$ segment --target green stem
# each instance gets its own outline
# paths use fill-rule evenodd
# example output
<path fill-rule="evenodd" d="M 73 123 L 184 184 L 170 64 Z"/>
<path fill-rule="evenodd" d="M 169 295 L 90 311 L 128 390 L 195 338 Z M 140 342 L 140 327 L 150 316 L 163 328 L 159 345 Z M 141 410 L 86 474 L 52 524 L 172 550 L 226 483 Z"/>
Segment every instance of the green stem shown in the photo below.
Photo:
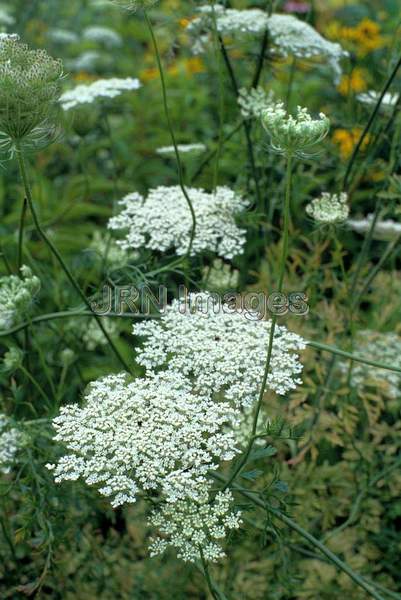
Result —
<path fill-rule="evenodd" d="M 127 372 L 132 372 L 130 368 L 114 344 L 111 338 L 105 328 L 100 318 L 92 309 L 91 304 L 82 290 L 64 261 L 60 253 L 53 243 L 44 231 L 40 225 L 34 205 L 30 186 L 27 175 L 24 158 L 20 146 L 17 150 L 17 155 L 18 163 L 26 194 L 27 202 L 37 230 L 40 236 L 58 262 L 73 287 L 84 303 L 92 314 L 116 357 Z"/>
<path fill-rule="evenodd" d="M 251 168 L 252 176 L 254 180 L 256 197 L 258 206 L 261 206 L 261 195 L 256 167 L 251 136 L 251 124 L 244 118 L 243 125 L 246 139 L 248 155 Z M 218 38 L 222 55 L 231 81 L 233 92 L 237 101 L 239 93 L 239 88 L 235 74 L 221 35 L 219 33 Z"/>
<path fill-rule="evenodd" d="M 44 391 L 43 389 L 37 381 L 27 370 L 23 365 L 19 365 L 19 369 L 27 378 L 33 385 L 45 401 L 48 407 L 50 407 L 51 403 L 47 395 Z"/>
<path fill-rule="evenodd" d="M 209 590 L 214 600 L 221 600 L 220 596 L 216 591 L 215 587 L 213 584 L 209 570 L 207 562 L 206 562 L 202 548 L 199 545 L 199 549 L 202 565 L 202 570 Z"/>
<path fill-rule="evenodd" d="M 354 571 L 343 561 L 336 555 L 328 549 L 325 545 L 290 518 L 280 511 L 270 506 L 255 496 L 255 494 L 234 483 L 232 488 L 253 503 L 271 514 L 281 521 L 290 528 L 295 531 L 321 552 L 334 564 L 342 571 L 348 575 L 356 584 L 377 600 L 384 600 L 382 596 L 371 587 L 359 574 Z M 218 473 L 212 473 L 213 477 L 226 484 L 227 480 Z"/>
<path fill-rule="evenodd" d="M 348 185 L 348 181 L 355 161 L 363 143 L 378 114 L 382 102 L 384 97 L 396 76 L 398 71 L 401 66 L 401 56 L 400 56 L 393 70 L 387 80 L 372 112 L 364 129 L 352 154 L 345 173 L 343 183 L 343 189 L 346 190 Z"/>
<path fill-rule="evenodd" d="M 196 230 L 196 217 L 192 202 L 185 187 L 183 171 L 182 165 L 171 120 L 168 104 L 166 84 L 161 59 L 157 42 L 151 22 L 145 9 L 144 11 L 144 15 L 150 34 L 155 53 L 157 63 L 160 76 L 162 91 L 163 103 L 165 115 L 176 158 L 179 182 L 180 187 L 188 205 L 190 212 L 192 221 L 192 225 L 188 247 L 185 256 L 182 258 L 188 258 L 190 257 Z"/>
<path fill-rule="evenodd" d="M 229 487 L 239 474 L 247 462 L 254 445 L 259 416 L 262 405 L 268 377 L 273 349 L 273 344 L 275 331 L 278 315 L 273 314 L 271 321 L 266 359 L 263 376 L 252 424 L 252 428 L 246 450 L 225 485 L 223 491 Z M 286 179 L 286 187 L 284 207 L 283 236 L 278 287 L 278 293 L 282 293 L 287 258 L 288 254 L 289 238 L 290 205 L 291 189 L 292 157 L 288 156 L 287 160 Z"/>
<path fill-rule="evenodd" d="M 94 317 L 95 313 L 92 311 L 62 311 L 54 313 L 50 313 L 33 318 L 29 321 L 24 322 L 8 330 L 0 332 L 0 338 L 14 334 L 27 328 L 31 325 L 58 319 L 82 317 Z M 151 315 L 133 314 L 131 313 L 123 314 L 111 312 L 107 314 L 107 318 L 111 318 L 115 317 L 120 318 L 141 319 L 160 318 L 159 314 Z"/>
<path fill-rule="evenodd" d="M 21 212 L 19 224 L 18 245 L 18 250 L 17 267 L 18 273 L 21 277 L 20 271 L 22 264 L 23 243 L 24 229 L 25 219 L 27 208 L 27 200 L 28 199 L 24 198 L 22 207 Z"/>
<path fill-rule="evenodd" d="M 401 373 L 401 368 L 396 367 L 388 365 L 375 361 L 369 360 L 359 356 L 342 350 L 333 346 L 328 345 L 312 341 L 307 341 L 306 343 L 307 345 L 316 349 L 328 352 L 351 360 L 357 362 L 371 366 L 395 372 Z"/>

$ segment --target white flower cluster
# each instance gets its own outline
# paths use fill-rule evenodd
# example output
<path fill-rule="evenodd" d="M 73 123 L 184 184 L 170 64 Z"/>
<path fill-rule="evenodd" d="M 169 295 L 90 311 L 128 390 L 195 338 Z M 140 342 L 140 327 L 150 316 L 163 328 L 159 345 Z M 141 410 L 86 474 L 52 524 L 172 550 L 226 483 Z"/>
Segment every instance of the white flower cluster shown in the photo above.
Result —
<path fill-rule="evenodd" d="M 0 412 L 0 473 L 6 474 L 10 472 L 15 459 L 16 454 L 23 440 L 23 434 L 14 427 L 13 427 L 9 418 Z"/>
<path fill-rule="evenodd" d="M 284 57 L 291 56 L 303 59 L 323 58 L 326 59 L 332 68 L 338 81 L 342 71 L 340 64 L 341 59 L 349 55 L 339 44 L 327 40 L 323 37 L 309 24 L 291 15 L 274 14 L 268 20 L 268 29 L 273 43 L 276 47 L 279 54 Z"/>
<path fill-rule="evenodd" d="M 65 61 L 66 66 L 71 70 L 76 72 L 83 71 L 91 72 L 95 70 L 103 56 L 97 51 L 93 50 L 89 50 L 82 53 L 75 58 L 70 60 Z"/>
<path fill-rule="evenodd" d="M 376 105 L 379 99 L 381 94 L 379 92 L 372 90 L 367 91 L 369 92 L 361 93 L 356 96 L 358 101 L 368 105 Z M 381 107 L 386 108 L 391 108 L 395 106 L 399 99 L 399 93 L 385 93 L 381 103 Z"/>
<path fill-rule="evenodd" d="M 332 224 L 341 223 L 345 221 L 349 215 L 348 196 L 346 193 L 342 192 L 338 194 L 332 194 L 325 192 L 323 192 L 320 197 L 313 199 L 306 207 L 306 213 L 317 222 L 324 224 Z"/>
<path fill-rule="evenodd" d="M 207 149 L 205 145 L 201 143 L 196 143 L 192 144 L 178 144 L 177 147 L 179 153 L 186 154 L 198 154 L 203 153 Z M 161 155 L 175 155 L 175 151 L 174 146 L 164 146 L 166 147 L 161 147 L 156 150 L 157 153 Z"/>
<path fill-rule="evenodd" d="M 122 39 L 120 35 L 115 31 L 109 27 L 97 26 L 91 26 L 84 29 L 82 33 L 82 36 L 84 40 L 96 42 L 104 45 L 108 48 L 120 47 L 122 44 Z"/>
<path fill-rule="evenodd" d="M 330 123 L 329 119 L 321 112 L 318 119 L 313 119 L 306 108 L 298 106 L 296 116 L 289 115 L 285 109 L 284 104 L 281 102 L 265 109 L 262 114 L 262 123 L 266 131 L 270 137 L 272 147 L 277 153 L 291 155 L 301 157 L 307 156 L 306 151 L 323 140 L 327 135 L 329 131 Z"/>
<path fill-rule="evenodd" d="M 63 109 L 66 111 L 81 105 L 93 103 L 100 98 L 114 98 L 120 95 L 124 92 L 138 89 L 141 85 L 138 79 L 134 78 L 126 78 L 124 79 L 116 78 L 98 80 L 90 84 L 80 84 L 73 89 L 66 92 L 61 95 L 60 100 Z"/>
<path fill-rule="evenodd" d="M 10 14 L 10 10 L 8 7 L 4 6 L 0 6 L 0 23 L 1 25 L 10 26 L 15 24 L 15 17 Z"/>
<path fill-rule="evenodd" d="M 255 315 L 220 302 L 215 296 L 206 294 L 191 294 L 186 298 L 173 301 L 160 320 L 141 323 L 134 326 L 134 334 L 146 337 L 143 346 L 139 351 L 137 361 L 150 372 L 163 366 L 174 372 L 178 372 L 190 378 L 196 392 L 207 392 L 221 396 L 238 407 L 252 405 L 257 397 L 263 375 L 271 322 L 258 319 Z M 302 369 L 297 352 L 305 348 L 305 342 L 301 337 L 289 331 L 283 326 L 276 326 L 270 369 L 267 380 L 267 388 L 279 394 L 285 394 L 296 387 L 300 382 L 298 377 Z"/>
<path fill-rule="evenodd" d="M 87 324 L 83 331 L 82 340 L 85 346 L 88 351 L 94 351 L 98 347 L 107 345 L 108 341 L 99 327 L 95 319 L 91 318 Z M 105 330 L 112 338 L 118 334 L 118 326 L 116 321 L 110 318 L 102 320 Z"/>
<path fill-rule="evenodd" d="M 120 214 L 110 219 L 108 226 L 110 230 L 127 230 L 126 236 L 117 242 L 122 248 L 129 249 L 144 247 L 164 252 L 173 248 L 178 255 L 184 255 L 188 248 L 192 226 L 191 212 L 180 186 L 160 187 L 151 190 L 146 198 L 137 193 L 130 194 L 119 202 L 124 208 Z M 239 228 L 235 221 L 235 216 L 247 208 L 248 202 L 239 195 L 227 187 L 218 187 L 213 194 L 200 189 L 188 188 L 187 191 L 196 215 L 196 230 L 192 248 L 192 256 L 209 250 L 228 260 L 242 253 L 245 240 L 245 230 Z"/>
<path fill-rule="evenodd" d="M 258 86 L 257 88 L 252 88 L 248 90 L 247 88 L 241 88 L 237 99 L 242 116 L 246 119 L 253 119 L 251 118 L 259 119 L 262 117 L 263 111 L 274 103 L 274 95 L 272 91 L 266 92 L 262 87 Z"/>
<path fill-rule="evenodd" d="M 393 365 L 394 367 L 401 368 L 401 337 L 394 333 L 381 333 L 368 330 L 357 332 L 356 341 L 360 355 L 369 360 L 381 362 L 385 364 Z M 355 361 L 353 364 L 350 383 L 353 387 L 362 389 L 370 383 L 379 383 L 384 384 L 387 393 L 390 398 L 399 398 L 400 392 L 401 377 L 399 373 L 387 370 L 375 368 Z M 340 369 L 344 374 L 348 374 L 349 362 L 343 362 L 339 364 Z"/>
<path fill-rule="evenodd" d="M 232 428 L 228 430 L 223 426 L 236 422 L 236 413 L 227 402 L 216 403 L 206 394 L 196 394 L 192 391 L 190 382 L 181 374 L 169 371 L 128 382 L 125 374 L 111 375 L 93 383 L 82 408 L 75 405 L 62 407 L 60 415 L 54 419 L 53 423 L 57 433 L 55 439 L 65 444 L 70 454 L 61 457 L 57 465 L 48 465 L 55 473 L 56 481 L 84 479 L 87 484 L 100 486 L 99 493 L 112 498 L 112 505 L 117 506 L 127 502 L 135 502 L 137 495 L 159 491 L 168 503 L 187 498 L 197 501 L 204 495 L 207 471 L 216 468 L 222 460 L 231 460 L 235 454 L 235 440 Z"/>
<path fill-rule="evenodd" d="M 27 312 L 35 294 L 39 291 L 40 285 L 40 280 L 34 275 L 28 267 L 24 266 L 21 269 L 22 278 L 14 275 L 0 277 L 0 330 L 5 330 L 11 328 L 18 320 L 22 320 Z"/>
<path fill-rule="evenodd" d="M 47 33 L 47 37 L 53 42 L 59 44 L 73 44 L 78 42 L 79 38 L 77 34 L 73 31 L 60 28 L 52 28 Z"/>
<path fill-rule="evenodd" d="M 0 43 L 6 40 L 9 40 L 18 41 L 20 38 L 18 34 L 6 33 L 0 33 Z"/>
<path fill-rule="evenodd" d="M 348 54 L 338 43 L 330 42 L 323 37 L 309 24 L 291 15 L 274 14 L 270 16 L 265 12 L 259 9 L 246 9 L 242 10 L 226 9 L 220 5 L 214 5 L 214 11 L 211 6 L 199 6 L 200 15 L 191 21 L 187 28 L 193 39 L 193 51 L 197 53 L 204 52 L 208 46 L 210 32 L 214 30 L 214 19 L 216 24 L 217 31 L 222 35 L 239 36 L 237 35 L 248 36 L 251 40 L 256 35 L 262 36 L 267 29 L 269 33 L 269 38 L 279 56 L 284 57 L 292 56 L 304 59 L 325 58 L 335 72 L 337 78 L 341 75 L 340 60 Z"/>
<path fill-rule="evenodd" d="M 185 561 L 194 562 L 199 559 L 199 547 L 201 547 L 205 560 L 209 562 L 216 562 L 226 556 L 219 543 L 226 535 L 229 530 L 238 529 L 241 524 L 240 515 L 231 510 L 233 499 L 232 493 L 227 490 L 217 494 L 214 502 L 210 503 L 207 492 L 196 502 L 189 499 L 179 500 L 173 504 L 169 503 L 164 504 L 160 509 L 153 511 L 150 520 L 150 524 L 158 528 L 163 537 L 154 538 L 150 547 L 151 556 L 162 554 L 170 545 L 177 550 L 177 556 Z"/>
<path fill-rule="evenodd" d="M 401 224 L 391 219 L 386 220 L 380 220 L 376 221 L 373 232 L 373 239 L 388 241 L 394 240 L 401 235 Z M 365 218 L 353 219 L 349 219 L 345 222 L 349 227 L 358 233 L 365 233 L 370 230 L 373 218 L 373 214 L 368 214 Z"/>
<path fill-rule="evenodd" d="M 239 280 L 239 271 L 236 269 L 232 269 L 231 265 L 222 261 L 221 259 L 215 259 L 211 266 L 205 267 L 203 270 L 203 285 L 206 290 L 225 292 L 228 290 L 232 290 L 237 288 Z"/>

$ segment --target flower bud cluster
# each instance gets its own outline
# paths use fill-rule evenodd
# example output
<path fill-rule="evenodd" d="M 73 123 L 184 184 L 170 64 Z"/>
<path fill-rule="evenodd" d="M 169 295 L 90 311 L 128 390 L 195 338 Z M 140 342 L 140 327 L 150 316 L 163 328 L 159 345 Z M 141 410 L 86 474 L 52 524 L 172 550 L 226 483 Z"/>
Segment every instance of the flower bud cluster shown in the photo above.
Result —
<path fill-rule="evenodd" d="M 34 275 L 28 267 L 24 266 L 21 269 L 22 278 L 14 275 L 0 277 L 0 330 L 5 330 L 14 326 L 19 320 L 23 320 L 35 295 L 40 290 L 40 280 Z"/>
<path fill-rule="evenodd" d="M 24 437 L 22 433 L 12 426 L 11 420 L 4 414 L 0 414 L 0 473 L 6 474 L 10 472 L 16 456 L 17 452 L 20 447 Z"/>
<path fill-rule="evenodd" d="M 272 91 L 266 92 L 263 88 L 259 86 L 260 87 L 248 89 L 242 87 L 239 91 L 238 99 L 237 99 L 242 115 L 245 119 L 261 119 L 263 111 L 274 103 L 274 95 Z"/>
<path fill-rule="evenodd" d="M 313 119 L 306 108 L 297 107 L 296 116 L 290 115 L 285 111 L 283 102 L 275 105 L 267 108 L 262 112 L 262 123 L 270 138 L 272 148 L 278 153 L 303 158 L 308 156 L 307 151 L 314 146 L 321 142 L 327 135 L 329 131 L 330 123 L 329 119 L 321 112 L 318 119 Z"/>
<path fill-rule="evenodd" d="M 324 191 L 321 196 L 312 200 L 306 207 L 306 213 L 317 222 L 326 225 L 341 223 L 345 221 L 349 214 L 349 207 L 347 203 L 348 198 L 347 194 L 343 192 L 338 194 L 330 194 Z"/>
<path fill-rule="evenodd" d="M 401 337 L 395 333 L 390 332 L 382 333 L 368 330 L 364 330 L 357 333 L 356 338 L 356 342 L 361 354 L 368 360 L 380 362 L 401 368 Z M 400 393 L 401 377 L 399 373 L 393 371 L 375 368 L 362 363 L 354 362 L 352 368 L 350 382 L 351 387 L 359 390 L 363 390 L 370 385 L 380 385 L 388 397 L 395 399 L 400 398 Z M 349 373 L 349 362 L 341 362 L 339 365 L 341 371 L 346 375 Z"/>

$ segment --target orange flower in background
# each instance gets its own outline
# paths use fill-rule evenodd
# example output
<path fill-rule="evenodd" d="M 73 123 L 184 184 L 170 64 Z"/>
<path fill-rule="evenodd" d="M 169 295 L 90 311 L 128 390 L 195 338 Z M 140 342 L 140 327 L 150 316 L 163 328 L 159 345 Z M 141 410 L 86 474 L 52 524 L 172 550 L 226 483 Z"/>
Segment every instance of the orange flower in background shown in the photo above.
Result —
<path fill-rule="evenodd" d="M 366 77 L 367 75 L 366 71 L 361 68 L 357 67 L 352 70 L 351 75 L 343 75 L 337 88 L 341 95 L 347 96 L 351 92 L 355 93 L 359 93 L 367 90 L 368 88 Z"/>
<path fill-rule="evenodd" d="M 338 145 L 341 158 L 345 160 L 350 157 L 353 151 L 361 136 L 362 132 L 362 128 L 354 128 L 350 130 L 340 128 L 335 131 L 332 137 L 334 144 Z M 370 135 L 368 134 L 365 138 L 363 142 L 361 147 L 361 151 L 364 151 L 368 145 L 370 141 Z"/>

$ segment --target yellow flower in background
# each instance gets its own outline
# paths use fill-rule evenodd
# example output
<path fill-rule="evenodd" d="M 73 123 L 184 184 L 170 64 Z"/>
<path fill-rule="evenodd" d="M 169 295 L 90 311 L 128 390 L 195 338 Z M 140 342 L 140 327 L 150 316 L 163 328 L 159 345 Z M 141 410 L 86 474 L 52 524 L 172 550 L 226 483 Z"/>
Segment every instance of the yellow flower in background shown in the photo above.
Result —
<path fill-rule="evenodd" d="M 325 32 L 328 38 L 342 42 L 350 49 L 355 51 L 358 56 L 362 57 L 384 45 L 384 40 L 380 33 L 380 25 L 368 18 L 364 18 L 354 27 L 343 26 L 339 21 L 334 21 L 327 27 Z"/>
<path fill-rule="evenodd" d="M 355 147 L 359 140 L 362 133 L 362 128 L 354 128 L 350 130 L 340 128 L 335 131 L 332 137 L 332 141 L 339 147 L 340 155 L 343 160 L 345 160 L 350 157 Z M 363 142 L 361 147 L 361 151 L 364 151 L 368 145 L 370 141 L 370 135 L 368 134 L 365 138 Z"/>
<path fill-rule="evenodd" d="M 77 83 L 85 83 L 93 81 L 97 79 L 95 75 L 88 73 L 84 71 L 79 71 L 79 72 L 75 74 L 74 79 Z"/>
<path fill-rule="evenodd" d="M 343 75 L 337 88 L 341 95 L 348 96 L 349 92 L 358 93 L 363 92 L 367 90 L 368 86 L 366 78 L 367 74 L 365 70 L 361 68 L 357 67 L 352 70 L 351 75 Z"/>
<path fill-rule="evenodd" d="M 185 60 L 184 62 L 186 71 L 190 74 L 194 74 L 201 73 L 205 71 L 205 66 L 201 58 L 197 57 L 192 57 L 190 58 Z"/>
<path fill-rule="evenodd" d="M 196 57 L 189 58 L 175 61 L 168 66 L 166 70 L 167 74 L 174 77 L 178 76 L 182 74 L 186 76 L 201 73 L 205 71 L 205 67 L 202 58 Z M 142 70 L 139 74 L 139 78 L 144 81 L 150 81 L 159 78 L 159 72 L 157 68 L 153 67 Z"/>
<path fill-rule="evenodd" d="M 159 72 L 157 68 L 151 67 L 153 68 L 142 69 L 144 70 L 140 71 L 139 76 L 140 80 L 146 81 L 150 81 L 158 78 L 159 74 Z"/>
<path fill-rule="evenodd" d="M 366 18 L 360 22 L 356 28 L 355 37 L 356 40 L 359 45 L 359 54 L 363 56 L 368 53 L 375 50 L 383 45 L 384 41 L 380 34 L 380 25 L 371 20 Z"/>

